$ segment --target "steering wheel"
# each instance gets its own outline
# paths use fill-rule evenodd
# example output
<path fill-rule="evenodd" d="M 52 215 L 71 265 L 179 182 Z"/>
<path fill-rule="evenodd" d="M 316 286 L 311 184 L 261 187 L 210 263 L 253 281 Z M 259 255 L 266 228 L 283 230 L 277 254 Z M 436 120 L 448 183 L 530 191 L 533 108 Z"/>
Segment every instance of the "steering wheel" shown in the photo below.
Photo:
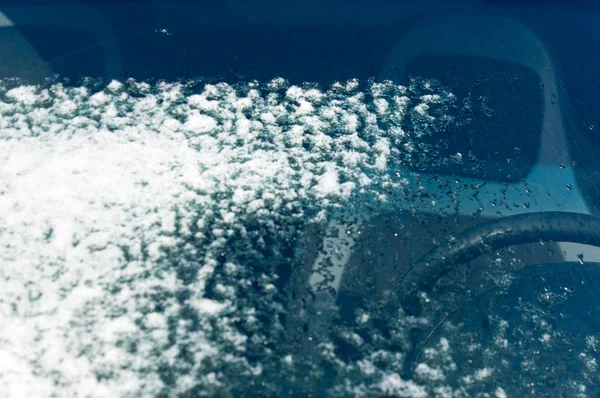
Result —
<path fill-rule="evenodd" d="M 422 309 L 418 296 L 421 291 L 430 291 L 439 279 L 460 265 L 470 261 L 480 256 L 507 246 L 545 241 L 552 242 L 568 242 L 592 245 L 600 247 L 600 217 L 585 214 L 569 212 L 532 212 L 497 219 L 469 228 L 454 238 L 445 242 L 431 250 L 418 260 L 414 267 L 409 270 L 402 278 L 399 289 L 400 301 L 405 312 L 410 315 L 421 315 Z"/>
<path fill-rule="evenodd" d="M 480 256 L 508 246 L 546 241 L 551 242 L 569 242 L 592 245 L 600 247 L 600 218 L 586 214 L 567 212 L 533 212 L 495 219 L 467 229 L 455 237 L 446 241 L 423 255 L 411 269 L 403 276 L 399 288 L 399 296 L 402 307 L 407 314 L 417 316 L 422 315 L 422 308 L 418 293 L 424 291 L 431 291 L 438 280 L 459 266 Z M 410 333 L 414 348 L 405 359 L 407 364 L 405 377 L 410 378 L 421 354 L 422 344 L 426 344 L 420 331 L 415 330 Z M 432 330 L 427 338 L 433 334 Z"/>

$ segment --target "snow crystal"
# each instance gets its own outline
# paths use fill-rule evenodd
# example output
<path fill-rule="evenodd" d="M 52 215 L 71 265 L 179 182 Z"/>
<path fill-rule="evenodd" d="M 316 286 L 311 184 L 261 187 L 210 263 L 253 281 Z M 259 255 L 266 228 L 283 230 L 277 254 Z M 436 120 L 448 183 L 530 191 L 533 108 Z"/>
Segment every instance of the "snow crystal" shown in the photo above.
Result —
<path fill-rule="evenodd" d="M 428 365 L 424 363 L 419 363 L 415 371 L 417 375 L 423 378 L 434 380 L 444 380 L 444 375 L 441 369 L 432 368 Z"/>
<path fill-rule="evenodd" d="M 444 337 L 443 337 L 441 338 L 440 339 L 440 347 L 443 352 L 448 352 L 449 350 L 449 344 L 448 340 Z"/>
<path fill-rule="evenodd" d="M 120 82 L 116 80 L 112 80 L 107 86 L 107 89 L 114 92 L 121 90 L 123 88 L 123 84 Z"/>
<path fill-rule="evenodd" d="M 475 374 L 474 376 L 476 380 L 480 381 L 485 379 L 491 376 L 493 372 L 493 369 L 489 368 L 482 368 L 484 369 L 479 369 Z"/>
<path fill-rule="evenodd" d="M 7 97 L 12 99 L 25 105 L 33 105 L 38 99 L 38 95 L 36 92 L 37 90 L 35 86 L 21 86 L 9 90 L 6 94 Z"/>
<path fill-rule="evenodd" d="M 412 381 L 406 381 L 402 379 L 397 373 L 392 373 L 385 376 L 381 382 L 379 386 L 382 392 L 392 395 L 405 396 L 413 398 L 418 398 L 427 397 L 427 394 L 423 387 L 417 385 Z"/>
<path fill-rule="evenodd" d="M 208 314 L 215 315 L 221 312 L 227 306 L 225 303 L 221 303 L 213 300 L 207 299 L 200 299 L 194 303 L 195 307 L 197 308 L 200 313 L 204 313 Z"/>
<path fill-rule="evenodd" d="M 498 398 L 506 398 L 507 396 L 507 395 L 503 388 L 499 387 L 495 390 L 495 397 Z"/>

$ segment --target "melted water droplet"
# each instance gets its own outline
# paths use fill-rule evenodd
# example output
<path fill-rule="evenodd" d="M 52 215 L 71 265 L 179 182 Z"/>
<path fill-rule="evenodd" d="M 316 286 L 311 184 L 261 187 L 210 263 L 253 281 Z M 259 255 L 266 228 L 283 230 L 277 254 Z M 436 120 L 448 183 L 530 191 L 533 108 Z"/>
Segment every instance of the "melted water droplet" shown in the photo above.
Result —
<path fill-rule="evenodd" d="M 581 265 L 582 264 L 584 263 L 583 257 L 584 259 L 584 257 L 583 253 L 579 253 L 581 254 L 577 254 L 577 257 Z"/>
<path fill-rule="evenodd" d="M 482 111 L 485 116 L 489 117 L 493 117 L 494 115 L 494 111 L 491 109 L 487 107 L 483 108 L 482 107 Z"/>
<path fill-rule="evenodd" d="M 574 187 L 570 184 L 566 184 L 566 187 L 568 190 L 572 190 L 573 188 Z"/>
<path fill-rule="evenodd" d="M 595 127 L 594 125 L 589 125 L 589 127 L 588 127 L 590 131 L 592 131 L 596 128 Z"/>
<path fill-rule="evenodd" d="M 34 302 L 38 300 L 42 297 L 43 293 L 39 290 L 38 289 L 28 290 L 28 297 L 30 302 Z"/>

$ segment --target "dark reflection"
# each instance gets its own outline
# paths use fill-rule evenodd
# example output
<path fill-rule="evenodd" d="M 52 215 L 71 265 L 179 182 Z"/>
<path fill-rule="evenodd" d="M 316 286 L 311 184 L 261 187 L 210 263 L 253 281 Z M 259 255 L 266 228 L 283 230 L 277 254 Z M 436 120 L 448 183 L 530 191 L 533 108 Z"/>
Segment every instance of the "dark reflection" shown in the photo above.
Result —
<path fill-rule="evenodd" d="M 516 273 L 509 289 L 495 288 L 464 304 L 460 311 L 451 315 L 428 336 L 427 343 L 421 350 L 435 349 L 441 338 L 447 339 L 454 353 L 453 357 L 461 374 L 473 373 L 497 363 L 502 374 L 489 374 L 490 380 L 497 380 L 509 395 L 526 395 L 534 392 L 541 395 L 568 394 L 574 390 L 584 391 L 589 396 L 596 396 L 600 392 L 596 383 L 587 383 L 595 379 L 597 363 L 600 358 L 597 336 L 600 331 L 600 306 L 598 301 L 600 274 L 600 263 L 581 264 L 570 262 L 563 262 L 530 266 Z M 429 361 L 433 367 L 438 359 L 430 356 Z M 449 376 L 448 382 L 453 384 L 455 379 Z"/>
<path fill-rule="evenodd" d="M 462 110 L 471 117 L 471 123 L 463 126 L 449 137 L 441 155 L 449 158 L 454 157 L 454 161 L 449 163 L 440 173 L 462 176 L 482 178 L 499 181 L 519 181 L 526 177 L 537 160 L 539 151 L 543 113 L 543 90 L 539 76 L 529 68 L 521 65 L 503 61 L 479 58 L 438 55 L 419 56 L 408 64 L 407 74 L 437 79 L 459 98 L 468 100 Z M 417 170 L 430 171 L 430 165 L 425 163 Z M 461 154 L 461 159 L 456 159 L 456 153 Z"/>
<path fill-rule="evenodd" d="M 86 77 L 105 77 L 105 61 L 103 43 L 94 35 L 90 32 L 79 29 L 53 25 L 49 24 L 45 26 L 25 26 L 14 28 L 35 50 L 39 63 L 46 61 L 43 67 L 34 61 L 30 64 L 23 62 L 16 63 L 10 62 L 2 62 L 2 65 L 19 64 L 19 70 L 2 72 L 2 77 L 13 77 L 25 74 L 34 74 L 39 73 L 40 69 L 47 68 L 53 73 L 73 80 L 77 80 Z M 7 34 L 7 29 L 1 29 L 0 34 L 4 43 L 11 40 L 2 37 Z M 2 57 L 12 57 L 9 53 L 3 52 Z M 22 46 L 12 51 L 21 52 Z M 26 76 L 22 76 L 28 80 Z"/>
<path fill-rule="evenodd" d="M 341 290 L 365 294 L 393 290 L 407 271 L 427 252 L 451 236 L 456 235 L 467 228 L 484 223 L 491 218 L 466 216 L 450 217 L 432 214 L 414 214 L 407 212 L 399 212 L 395 214 L 386 214 L 372 218 L 356 244 L 356 249 L 349 261 L 347 272 L 344 276 Z M 479 257 L 454 271 L 450 281 L 445 282 L 446 288 L 456 287 L 460 290 L 466 291 L 472 289 L 476 292 L 490 274 L 502 274 L 507 270 L 499 270 L 495 263 L 496 259 L 513 259 L 513 269 L 517 269 L 527 264 L 556 261 L 562 258 L 555 243 L 538 243 L 505 248 L 492 254 Z M 365 275 L 369 276 L 373 283 L 368 285 Z M 339 301 L 342 306 L 345 302 Z"/>
<path fill-rule="evenodd" d="M 228 81 L 240 79 L 266 81 L 283 75 L 293 83 L 312 81 L 327 87 L 333 82 L 355 78 L 364 79 L 375 76 L 385 60 L 394 36 L 382 29 L 347 27 L 315 26 L 279 27 L 264 25 L 209 27 L 197 26 L 193 31 L 186 27 L 174 27 L 172 36 L 157 33 L 132 36 L 119 39 L 120 47 L 128 50 L 122 53 L 125 76 L 134 76 L 138 79 L 154 78 L 158 77 L 170 79 L 183 77 L 212 76 Z M 149 46 L 139 45 L 149 41 Z"/>

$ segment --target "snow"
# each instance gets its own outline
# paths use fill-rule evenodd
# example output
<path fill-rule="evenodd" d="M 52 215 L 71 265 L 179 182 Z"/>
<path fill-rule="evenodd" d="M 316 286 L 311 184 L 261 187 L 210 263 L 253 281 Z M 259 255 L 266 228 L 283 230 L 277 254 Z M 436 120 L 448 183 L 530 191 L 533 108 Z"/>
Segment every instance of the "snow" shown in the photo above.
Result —
<path fill-rule="evenodd" d="M 433 368 L 428 365 L 424 363 L 417 364 L 415 371 L 416 375 L 422 378 L 433 380 L 442 380 L 445 378 L 443 373 L 441 369 L 437 368 Z"/>
<path fill-rule="evenodd" d="M 480 381 L 485 379 L 491 376 L 493 372 L 493 369 L 489 368 L 484 368 L 477 371 L 474 376 L 476 380 Z"/>
<path fill-rule="evenodd" d="M 217 123 L 214 118 L 209 116 L 200 114 L 200 113 L 196 111 L 189 115 L 188 119 L 185 125 L 186 129 L 191 132 L 198 133 L 204 133 L 209 132 L 217 128 Z"/>
<path fill-rule="evenodd" d="M 380 390 L 386 394 L 402 396 L 406 396 L 414 398 L 420 398 L 427 397 L 427 393 L 423 387 L 419 386 L 412 381 L 406 381 L 402 379 L 399 375 L 395 373 L 387 374 L 380 383 Z"/>
<path fill-rule="evenodd" d="M 36 93 L 36 86 L 20 86 L 10 90 L 6 93 L 6 97 L 12 99 L 25 105 L 32 105 L 38 100 L 38 96 Z"/>
<path fill-rule="evenodd" d="M 426 106 L 403 99 L 406 88 L 389 83 L 372 85 L 376 103 L 367 103 L 358 93 L 358 80 L 336 85 L 329 91 L 292 86 L 279 77 L 263 87 L 254 82 L 235 87 L 226 83 L 206 84 L 200 92 L 189 92 L 184 83 L 111 82 L 105 87 L 68 87 L 56 82 L 46 87 L 22 85 L 5 90 L 0 97 L 0 229 L 0 324 L 11 326 L 0 328 L 0 397 L 46 397 L 155 396 L 168 387 L 175 394 L 198 388 L 213 392 L 230 384 L 227 377 L 257 377 L 266 372 L 266 364 L 247 361 L 243 353 L 268 337 L 243 333 L 235 322 L 244 315 L 248 326 L 259 322 L 247 310 L 262 306 L 261 315 L 277 313 L 275 275 L 251 279 L 247 264 L 241 263 L 228 249 L 231 236 L 254 237 L 246 226 L 256 222 L 268 231 L 301 219 L 303 224 L 324 222 L 335 209 L 347 208 L 355 196 L 370 193 L 381 199 L 378 186 L 394 184 L 385 167 L 399 152 L 401 138 L 395 134 L 409 107 L 426 111 Z M 390 373 L 377 384 L 384 393 L 426 396 L 424 388 Z M 235 295 L 253 289 L 255 283 L 265 298 L 239 306 Z M 356 132 L 364 124 L 377 139 L 370 141 Z M 174 375 L 168 386 L 158 369 L 173 369 Z M 364 371 L 375 375 L 374 367 L 365 361 Z M 287 366 L 295 365 L 290 354 L 282 359 Z M 182 353 L 191 353 L 189 362 L 181 361 Z"/>
<path fill-rule="evenodd" d="M 120 82 L 116 80 L 112 80 L 107 86 L 107 88 L 109 91 L 116 92 L 122 89 L 123 88 L 123 84 Z"/>
<path fill-rule="evenodd" d="M 223 309 L 227 307 L 227 304 L 208 299 L 198 299 L 194 304 L 197 309 L 200 313 L 204 313 L 208 314 L 213 315 L 219 314 Z"/>

